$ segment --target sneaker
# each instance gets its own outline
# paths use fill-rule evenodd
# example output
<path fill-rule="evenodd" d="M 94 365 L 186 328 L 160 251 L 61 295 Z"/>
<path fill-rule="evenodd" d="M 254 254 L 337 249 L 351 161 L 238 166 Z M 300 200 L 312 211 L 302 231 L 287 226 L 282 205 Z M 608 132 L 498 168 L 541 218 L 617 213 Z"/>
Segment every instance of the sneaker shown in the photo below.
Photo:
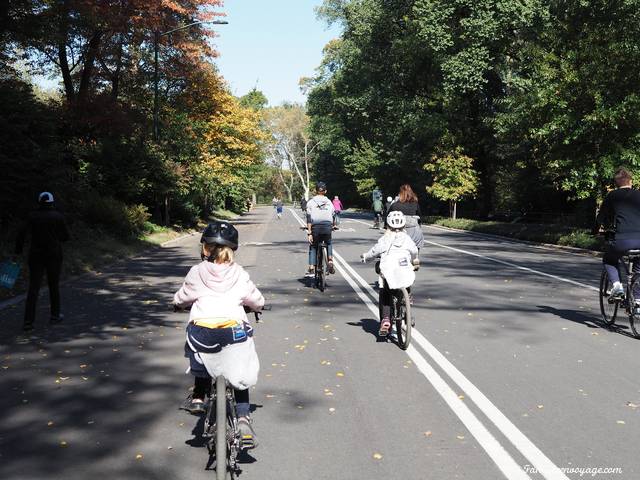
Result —
<path fill-rule="evenodd" d="M 390 319 L 385 317 L 381 322 L 379 330 L 379 336 L 383 337 L 388 335 L 391 327 L 391 324 Z"/>
<path fill-rule="evenodd" d="M 204 399 L 194 398 L 188 398 L 185 404 L 181 409 L 185 410 L 194 415 L 202 414 L 206 412 L 206 403 Z"/>
<path fill-rule="evenodd" d="M 613 283 L 610 293 L 610 297 L 623 297 L 624 295 L 624 288 L 621 282 L 618 281 Z"/>
<path fill-rule="evenodd" d="M 332 260 L 328 261 L 328 273 L 331 274 L 335 274 L 335 272 L 334 265 Z"/>
<path fill-rule="evenodd" d="M 49 323 L 52 325 L 58 324 L 62 322 L 64 319 L 64 315 L 62 314 L 60 314 L 56 316 L 52 315 L 50 318 Z"/>
<path fill-rule="evenodd" d="M 252 421 L 250 417 L 246 416 L 242 416 L 238 418 L 238 428 L 240 435 L 240 441 L 241 449 L 251 449 L 256 448 L 258 444 L 256 435 L 252 426 Z"/>
<path fill-rule="evenodd" d="M 314 267 L 310 267 L 305 273 L 304 277 L 307 278 L 313 278 L 315 275 Z"/>

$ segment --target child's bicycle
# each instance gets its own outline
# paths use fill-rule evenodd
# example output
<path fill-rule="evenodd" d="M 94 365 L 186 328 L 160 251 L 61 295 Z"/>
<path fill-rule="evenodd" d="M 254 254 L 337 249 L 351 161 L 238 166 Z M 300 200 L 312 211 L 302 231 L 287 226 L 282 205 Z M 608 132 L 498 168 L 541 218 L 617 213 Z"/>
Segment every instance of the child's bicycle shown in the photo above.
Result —
<path fill-rule="evenodd" d="M 217 376 L 212 387 L 211 398 L 206 408 L 203 438 L 207 439 L 207 446 L 210 457 L 215 457 L 216 480 L 236 479 L 241 471 L 238 464 L 238 457 L 241 451 L 255 447 L 253 438 L 243 438 L 238 427 L 238 418 L 236 412 L 236 402 L 233 388 L 223 376 Z M 256 323 L 260 323 L 260 316 L 262 312 L 254 312 Z M 262 310 L 270 310 L 271 306 L 265 306 Z M 224 392 L 222 395 L 217 392 Z"/>
<path fill-rule="evenodd" d="M 238 464 L 238 458 L 241 451 L 255 447 L 254 438 L 242 438 L 239 428 L 236 410 L 236 401 L 233 386 L 221 375 L 215 378 L 209 400 L 205 406 L 205 413 L 204 430 L 202 436 L 205 440 L 210 457 L 210 466 L 215 459 L 216 480 L 236 479 L 241 470 Z M 253 312 L 255 316 L 256 323 L 261 323 L 260 316 L 262 312 Z M 189 309 L 179 309 L 172 305 L 173 311 L 185 311 Z M 262 310 L 271 310 L 271 306 L 264 306 Z M 225 392 L 219 396 L 218 392 Z M 246 308 L 247 313 L 252 312 Z"/>
<path fill-rule="evenodd" d="M 411 299 L 407 288 L 401 288 L 399 289 L 389 289 L 391 300 L 391 305 L 390 318 L 395 330 L 398 345 L 402 350 L 406 350 L 409 346 L 411 341 L 411 330 L 414 325 L 414 321 L 411 310 Z M 376 262 L 376 271 L 379 275 L 382 282 L 379 288 L 389 288 L 379 267 L 379 262 Z M 383 318 L 382 306 L 379 301 L 379 319 Z M 414 270 L 419 270 L 419 263 L 414 263 Z M 388 334 L 380 338 L 388 337 Z"/>

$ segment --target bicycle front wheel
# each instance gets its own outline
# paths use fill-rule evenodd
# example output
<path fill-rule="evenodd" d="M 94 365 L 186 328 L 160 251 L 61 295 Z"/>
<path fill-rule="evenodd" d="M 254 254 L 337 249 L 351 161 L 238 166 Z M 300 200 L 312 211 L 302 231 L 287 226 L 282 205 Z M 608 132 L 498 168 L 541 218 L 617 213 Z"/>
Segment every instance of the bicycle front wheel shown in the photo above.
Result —
<path fill-rule="evenodd" d="M 619 306 L 619 300 L 612 299 L 610 295 L 612 284 L 606 271 L 603 271 L 600 280 L 599 299 L 602 318 L 604 323 L 609 326 L 614 324 Z"/>
<path fill-rule="evenodd" d="M 634 292 L 635 289 L 640 289 L 640 275 L 634 274 L 629 290 L 628 294 L 629 314 L 629 319 L 631 331 L 635 338 L 640 338 L 640 310 L 638 306 L 636 306 L 636 301 L 639 300 Z"/>
<path fill-rule="evenodd" d="M 406 350 L 410 344 L 411 338 L 411 330 L 412 326 L 411 317 L 411 308 L 409 294 L 406 288 L 402 288 L 399 292 L 397 315 L 395 319 L 398 344 L 402 350 Z"/>
<path fill-rule="evenodd" d="M 227 426 L 226 395 L 226 383 L 224 377 L 220 375 L 216 379 L 216 480 L 226 480 L 228 468 L 227 461 L 227 434 L 226 430 Z"/>

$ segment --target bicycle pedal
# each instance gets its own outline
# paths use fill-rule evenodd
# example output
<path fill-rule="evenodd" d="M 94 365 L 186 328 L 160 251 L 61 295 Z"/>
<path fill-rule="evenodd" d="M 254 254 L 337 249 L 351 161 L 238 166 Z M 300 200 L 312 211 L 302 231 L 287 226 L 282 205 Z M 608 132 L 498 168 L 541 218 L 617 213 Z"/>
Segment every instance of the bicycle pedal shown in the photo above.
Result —
<path fill-rule="evenodd" d="M 256 443 L 254 437 L 251 435 L 244 435 L 240 440 L 240 448 L 244 450 L 245 449 L 252 449 L 256 447 Z"/>

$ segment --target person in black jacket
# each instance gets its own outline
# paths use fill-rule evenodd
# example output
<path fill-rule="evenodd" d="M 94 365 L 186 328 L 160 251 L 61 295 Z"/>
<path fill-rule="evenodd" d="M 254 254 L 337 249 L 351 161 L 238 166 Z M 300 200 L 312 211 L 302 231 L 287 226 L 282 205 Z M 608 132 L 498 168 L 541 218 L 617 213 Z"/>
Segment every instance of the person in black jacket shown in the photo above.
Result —
<path fill-rule="evenodd" d="M 38 198 L 39 208 L 30 214 L 27 220 L 18 233 L 15 251 L 16 255 L 21 255 L 26 236 L 30 236 L 30 245 L 28 258 L 29 274 L 29 283 L 25 311 L 23 328 L 25 332 L 33 331 L 37 301 L 42 278 L 45 270 L 47 274 L 51 311 L 50 324 L 62 322 L 63 316 L 60 311 L 60 300 L 59 283 L 63 258 L 62 243 L 68 240 L 69 236 L 63 215 L 55 208 L 53 195 L 49 192 L 42 192 Z"/>
<path fill-rule="evenodd" d="M 406 216 L 406 225 L 405 230 L 414 242 L 419 250 L 422 248 L 424 241 L 421 225 L 421 212 L 417 196 L 414 192 L 409 184 L 403 184 L 399 191 L 398 200 L 392 203 L 388 210 L 387 215 L 393 211 L 400 211 Z"/>
<path fill-rule="evenodd" d="M 626 251 L 632 249 L 640 249 L 640 191 L 632 189 L 632 175 L 624 168 L 619 168 L 614 175 L 614 181 L 617 188 L 607 194 L 597 215 L 598 224 L 614 230 L 614 238 L 607 242 L 603 259 L 604 266 L 612 285 L 611 296 L 620 296 L 624 295 L 624 288 L 620 280 L 619 261 Z M 639 271 L 639 266 L 634 265 L 634 271 Z"/>

